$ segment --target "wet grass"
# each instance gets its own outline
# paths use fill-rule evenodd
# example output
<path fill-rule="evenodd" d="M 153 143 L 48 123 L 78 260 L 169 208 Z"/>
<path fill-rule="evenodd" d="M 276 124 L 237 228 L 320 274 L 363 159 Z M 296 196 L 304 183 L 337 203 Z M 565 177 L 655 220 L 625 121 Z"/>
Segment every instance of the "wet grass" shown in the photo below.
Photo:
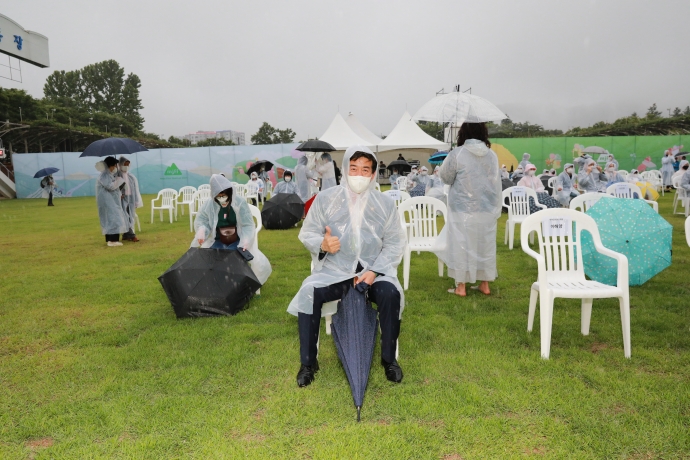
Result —
<path fill-rule="evenodd" d="M 580 302 L 557 299 L 550 361 L 540 360 L 538 314 L 532 334 L 526 331 L 529 287 L 536 277 L 536 263 L 518 248 L 510 251 L 502 244 L 504 215 L 498 231 L 499 280 L 492 284 L 493 296 L 486 297 L 472 290 L 465 300 L 445 293 L 453 282 L 437 276 L 435 258 L 430 254 L 412 255 L 412 279 L 403 320 L 400 362 L 406 374 L 402 385 L 389 384 L 377 363 L 372 370 L 360 424 L 356 423 L 349 388 L 330 336 L 322 335 L 320 354 L 321 369 L 313 386 L 297 389 L 294 379 L 299 366 L 296 319 L 284 311 L 309 269 L 309 256 L 297 240 L 298 229 L 260 232 L 260 245 L 273 264 L 274 273 L 247 310 L 234 317 L 177 321 L 156 278 L 186 251 L 192 237 L 187 216 L 174 223 L 148 222 L 148 206 L 138 211 L 142 221 L 141 242 L 108 249 L 99 230 L 94 198 L 57 199 L 55 208 L 45 208 L 45 200 L 0 200 L 0 458 L 439 458 L 452 459 L 533 457 L 556 458 L 687 458 L 690 451 L 690 296 L 690 250 L 685 243 L 682 216 L 670 216 L 671 196 L 661 199 L 661 212 L 674 227 L 674 265 L 641 287 L 632 288 L 632 360 L 624 360 L 617 300 L 596 300 L 589 337 L 580 335 Z"/>

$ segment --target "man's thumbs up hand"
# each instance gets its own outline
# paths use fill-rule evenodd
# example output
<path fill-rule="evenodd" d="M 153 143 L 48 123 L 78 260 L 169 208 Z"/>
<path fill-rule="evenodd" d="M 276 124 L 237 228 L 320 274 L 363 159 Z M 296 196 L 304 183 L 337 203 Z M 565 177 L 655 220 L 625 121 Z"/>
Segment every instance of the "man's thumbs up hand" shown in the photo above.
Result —
<path fill-rule="evenodd" d="M 326 252 L 333 254 L 339 251 L 340 247 L 340 242 L 338 237 L 332 236 L 330 227 L 326 225 L 324 238 L 321 244 L 321 249 Z"/>

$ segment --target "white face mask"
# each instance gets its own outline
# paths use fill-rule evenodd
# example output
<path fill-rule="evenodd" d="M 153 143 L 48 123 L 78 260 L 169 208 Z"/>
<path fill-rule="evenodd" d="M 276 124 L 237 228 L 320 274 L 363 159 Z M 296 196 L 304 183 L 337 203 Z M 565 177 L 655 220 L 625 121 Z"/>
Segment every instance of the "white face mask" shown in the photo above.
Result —
<path fill-rule="evenodd" d="M 226 196 L 219 196 L 221 197 L 217 197 L 218 202 L 222 205 L 226 204 L 228 201 L 228 197 Z"/>
<path fill-rule="evenodd" d="M 570 176 L 571 175 L 573 170 L 571 169 L 573 168 L 568 168 L 567 170 L 566 168 L 566 174 L 567 172 Z"/>
<path fill-rule="evenodd" d="M 284 178 L 284 181 L 287 182 L 291 182 L 291 179 L 293 179 L 289 176 L 288 176 Z"/>
<path fill-rule="evenodd" d="M 534 176 L 535 172 L 534 170 L 528 170 L 527 173 L 528 176 Z"/>
<path fill-rule="evenodd" d="M 365 191 L 368 187 L 371 181 L 371 177 L 361 176 L 352 176 L 348 175 L 347 178 L 348 184 L 351 190 L 355 193 L 359 194 Z"/>
<path fill-rule="evenodd" d="M 123 166 L 120 168 L 122 172 L 127 172 L 129 168 L 128 166 Z"/>

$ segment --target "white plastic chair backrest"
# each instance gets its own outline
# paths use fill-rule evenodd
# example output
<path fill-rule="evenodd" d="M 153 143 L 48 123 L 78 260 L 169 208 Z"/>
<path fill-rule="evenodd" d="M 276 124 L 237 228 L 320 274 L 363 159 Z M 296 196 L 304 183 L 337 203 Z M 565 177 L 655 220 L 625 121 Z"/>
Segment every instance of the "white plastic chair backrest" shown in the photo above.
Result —
<path fill-rule="evenodd" d="M 193 201 L 194 195 L 195 194 L 197 190 L 195 187 L 191 186 L 185 186 L 180 189 L 178 193 L 182 198 L 182 199 L 181 203 L 189 203 Z"/>
<path fill-rule="evenodd" d="M 623 179 L 627 179 L 628 173 L 629 175 L 628 171 L 624 170 L 620 170 L 616 172 L 618 172 L 621 176 Z"/>
<path fill-rule="evenodd" d="M 637 185 L 631 183 L 625 182 L 613 184 L 606 189 L 606 194 L 614 196 L 618 198 L 635 198 L 635 193 L 637 194 L 637 198 L 644 199 L 644 197 L 640 189 Z"/>
<path fill-rule="evenodd" d="M 210 189 L 203 189 L 201 190 L 197 190 L 197 205 L 196 207 L 197 211 L 204 205 L 206 201 L 208 201 L 211 197 L 211 193 Z"/>
<path fill-rule="evenodd" d="M 241 184 L 236 184 L 238 185 L 233 186 L 233 193 L 234 193 L 238 194 L 236 195 L 242 198 L 246 198 L 247 194 L 247 189 L 245 185 Z"/>
<path fill-rule="evenodd" d="M 203 184 L 198 187 L 198 190 L 209 190 L 210 192 L 210 184 Z"/>
<path fill-rule="evenodd" d="M 270 180 L 266 180 L 264 184 L 264 196 L 268 196 L 273 194 L 273 184 Z"/>
<path fill-rule="evenodd" d="M 400 203 L 398 209 L 403 227 L 409 222 L 407 235 L 409 244 L 425 241 L 438 236 L 438 229 L 436 217 L 437 212 L 441 212 L 445 218 L 447 215 L 447 207 L 443 202 L 435 198 L 426 196 L 420 196 L 407 199 Z"/>
<path fill-rule="evenodd" d="M 255 221 L 255 225 L 256 229 L 255 232 L 255 237 L 259 238 L 258 237 L 258 233 L 262 228 L 262 222 L 261 211 L 256 206 L 249 204 L 249 207 L 251 214 Z"/>
<path fill-rule="evenodd" d="M 660 171 L 658 170 L 647 170 L 642 173 L 642 177 L 647 177 L 655 179 L 662 179 L 662 175 Z"/>
<path fill-rule="evenodd" d="M 686 217 L 685 225 L 685 229 L 686 241 L 689 247 L 690 245 L 690 215 L 687 219 Z"/>
<path fill-rule="evenodd" d="M 389 191 L 382 192 L 382 193 L 395 201 L 396 207 L 398 207 L 401 202 L 411 198 L 410 197 L 410 196 L 407 192 L 398 190 L 387 190 Z"/>
<path fill-rule="evenodd" d="M 528 187 L 518 186 L 513 186 L 502 191 L 502 205 L 508 209 L 509 218 L 516 216 L 526 216 L 530 214 L 529 197 L 532 197 L 536 205 L 538 202 L 536 192 L 532 189 Z M 504 200 L 508 198 L 510 204 L 506 206 Z"/>
<path fill-rule="evenodd" d="M 559 177 L 556 176 L 549 178 L 547 182 L 549 188 L 550 187 L 552 190 L 552 196 L 556 196 L 557 192 L 556 188 L 557 190 L 556 182 L 558 178 Z"/>
<path fill-rule="evenodd" d="M 682 175 L 680 175 L 672 179 L 672 185 L 675 189 L 680 190 L 680 183 L 682 179 Z"/>
<path fill-rule="evenodd" d="M 401 176 L 396 179 L 396 183 L 398 187 L 399 190 L 406 191 L 407 187 L 407 177 L 405 176 Z"/>
<path fill-rule="evenodd" d="M 539 279 L 540 283 L 565 281 L 570 282 L 584 281 L 585 277 L 581 244 L 583 230 L 588 231 L 595 243 L 601 244 L 598 228 L 594 220 L 586 214 L 572 210 L 559 208 L 543 210 L 530 216 L 522 223 L 521 242 L 523 251 L 538 260 Z M 539 253 L 530 248 L 528 242 L 528 235 L 534 230 L 537 234 Z"/>
<path fill-rule="evenodd" d="M 172 206 L 173 201 L 177 198 L 178 192 L 173 189 L 167 188 L 159 191 L 157 199 L 161 198 L 161 207 L 165 207 Z"/>
<path fill-rule="evenodd" d="M 602 198 L 616 198 L 612 196 L 603 193 L 592 192 L 586 193 L 573 198 L 570 202 L 569 207 L 572 210 L 584 212 L 586 211 Z"/>
<path fill-rule="evenodd" d="M 255 197 L 258 195 L 259 189 L 259 185 L 256 183 L 251 181 L 246 184 L 245 183 L 246 196 L 249 197 Z"/>

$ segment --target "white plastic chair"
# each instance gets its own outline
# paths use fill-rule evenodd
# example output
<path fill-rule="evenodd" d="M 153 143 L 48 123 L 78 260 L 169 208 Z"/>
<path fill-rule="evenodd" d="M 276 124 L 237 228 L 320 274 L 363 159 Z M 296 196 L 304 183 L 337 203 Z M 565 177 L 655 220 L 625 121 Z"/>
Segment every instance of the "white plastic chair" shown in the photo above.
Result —
<path fill-rule="evenodd" d="M 199 186 L 197 190 L 211 190 L 210 184 L 203 184 Z"/>
<path fill-rule="evenodd" d="M 173 214 L 176 221 L 177 219 L 176 201 L 178 194 L 177 190 L 167 188 L 160 191 L 155 199 L 151 200 L 151 223 L 153 223 L 154 210 L 159 210 L 160 216 L 160 220 L 163 221 L 163 210 L 169 210 L 170 222 L 171 224 L 173 221 Z M 155 201 L 161 200 L 160 206 L 155 206 Z"/>
<path fill-rule="evenodd" d="M 191 206 L 193 199 L 194 194 L 198 190 L 192 186 L 184 186 L 179 190 L 178 195 L 179 199 L 175 202 L 177 206 L 182 205 L 182 214 L 185 215 L 185 206 Z"/>
<path fill-rule="evenodd" d="M 250 181 L 243 186 L 247 193 L 243 196 L 247 202 L 247 203 L 251 204 L 251 200 L 256 200 L 257 206 L 259 202 L 258 198 L 259 190 L 259 185 Z"/>
<path fill-rule="evenodd" d="M 406 191 L 407 189 L 407 177 L 405 176 L 401 176 L 397 178 L 395 182 L 396 182 L 399 191 Z"/>
<path fill-rule="evenodd" d="M 652 184 L 658 192 L 660 192 L 664 197 L 664 191 L 662 175 L 659 170 L 647 170 L 639 174 L 641 177 Z"/>
<path fill-rule="evenodd" d="M 190 226 L 190 231 L 194 232 L 193 226 L 193 222 L 195 217 L 198 213 L 200 209 L 207 200 L 210 199 L 210 189 L 198 189 L 194 194 L 192 203 L 189 204 Z"/>
<path fill-rule="evenodd" d="M 556 198 L 557 194 L 557 175 L 553 177 L 549 178 L 547 182 L 548 185 L 552 190 L 551 196 Z"/>
<path fill-rule="evenodd" d="M 629 173 L 625 170 L 619 170 L 617 171 L 625 181 L 626 179 L 627 181 L 627 177 Z"/>
<path fill-rule="evenodd" d="M 685 231 L 686 241 L 689 247 L 690 245 L 690 217 L 687 217 L 685 223 Z"/>
<path fill-rule="evenodd" d="M 408 193 L 404 191 L 394 190 L 387 190 L 389 191 L 382 192 L 382 193 L 395 201 L 396 207 L 399 207 L 400 203 L 406 200 L 411 198 L 409 194 Z"/>
<path fill-rule="evenodd" d="M 581 310 L 581 333 L 588 336 L 589 332 L 593 298 L 619 298 L 624 351 L 625 358 L 631 358 L 630 327 L 630 311 L 628 261 L 624 255 L 603 247 L 596 222 L 589 215 L 568 209 L 549 209 L 530 216 L 523 222 L 523 232 L 521 236 L 522 250 L 538 261 L 538 280 L 531 286 L 528 323 L 528 331 L 532 331 L 537 300 L 540 299 L 541 358 L 549 359 L 552 328 L 554 298 L 573 298 L 582 299 Z M 610 286 L 585 278 L 581 244 L 583 230 L 590 233 L 597 252 L 617 260 L 617 286 Z M 527 241 L 527 233 L 536 232 L 539 244 L 539 253 L 530 248 Z"/>
<path fill-rule="evenodd" d="M 509 245 L 509 249 L 512 250 L 513 246 L 515 230 L 515 224 L 521 224 L 530 214 L 530 207 L 529 198 L 532 197 L 535 205 L 543 209 L 547 209 L 547 206 L 538 202 L 536 191 L 528 187 L 514 186 L 503 190 L 502 195 L 502 206 L 508 209 L 508 217 L 506 224 L 504 243 Z M 509 205 L 504 204 L 507 197 L 509 200 Z M 530 236 L 530 241 L 533 241 L 533 236 Z"/>
<path fill-rule="evenodd" d="M 408 289 L 409 285 L 411 252 L 415 251 L 419 252 L 424 251 L 430 252 L 437 240 L 439 232 L 436 218 L 437 212 L 442 213 L 445 219 L 447 215 L 447 207 L 443 202 L 435 198 L 426 196 L 410 198 L 401 202 L 398 208 L 403 228 L 407 227 L 407 242 L 403 258 L 403 266 L 404 290 Z M 442 260 L 438 259 L 439 276 L 443 277 L 444 265 Z"/>
<path fill-rule="evenodd" d="M 261 212 L 259 208 L 251 204 L 248 205 L 251 215 L 255 222 L 255 237 L 252 246 L 249 250 L 250 252 L 258 250 L 258 234 L 262 227 L 262 221 Z M 256 292 L 257 295 L 260 295 L 260 288 Z"/>
<path fill-rule="evenodd" d="M 264 182 L 264 192 L 262 195 L 262 204 L 273 196 L 273 183 L 269 180 L 268 180 Z"/>
<path fill-rule="evenodd" d="M 683 214 L 688 217 L 690 209 L 690 197 L 685 189 L 680 186 L 680 183 L 682 179 L 682 176 L 677 176 L 672 182 L 675 189 L 674 202 L 673 214 Z M 677 212 L 677 208 L 679 201 L 680 202 L 685 211 L 680 213 Z"/>
<path fill-rule="evenodd" d="M 586 211 L 602 198 L 616 198 L 611 195 L 595 192 L 590 192 L 577 196 L 570 200 L 569 209 L 584 212 Z"/>
<path fill-rule="evenodd" d="M 645 199 L 640 189 L 637 185 L 631 183 L 625 182 L 610 185 L 606 190 L 606 194 L 614 196 L 618 198 L 626 198 L 631 199 L 635 198 L 635 193 L 639 199 Z M 651 200 L 643 200 L 652 206 L 654 210 L 658 213 L 658 202 Z"/>

